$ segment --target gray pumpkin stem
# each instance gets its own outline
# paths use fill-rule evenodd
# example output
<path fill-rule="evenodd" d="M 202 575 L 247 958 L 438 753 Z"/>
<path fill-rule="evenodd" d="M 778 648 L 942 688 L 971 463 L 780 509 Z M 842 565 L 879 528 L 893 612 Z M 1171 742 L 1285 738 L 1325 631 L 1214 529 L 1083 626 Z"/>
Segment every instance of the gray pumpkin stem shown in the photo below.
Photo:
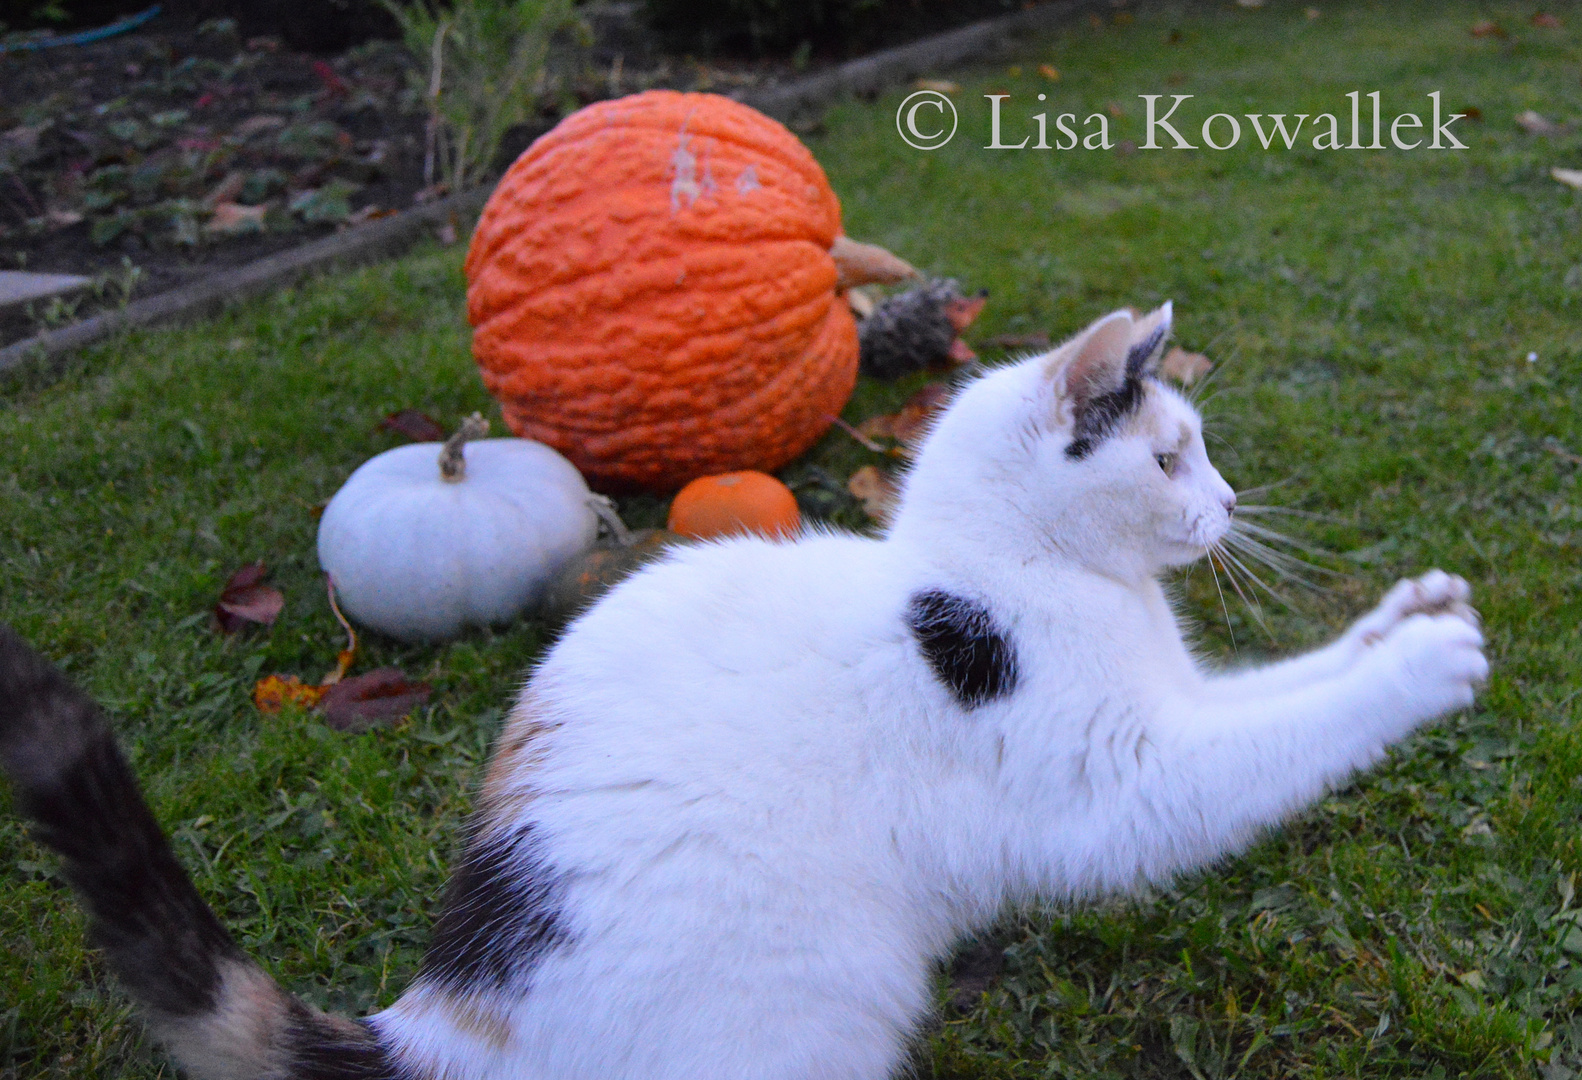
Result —
<path fill-rule="evenodd" d="M 632 535 L 619 516 L 614 503 L 609 497 L 592 493 L 586 500 L 587 505 L 610 531 L 619 547 L 630 547 L 633 541 Z"/>
<path fill-rule="evenodd" d="M 476 412 L 463 421 L 457 431 L 448 438 L 444 444 L 438 459 L 442 478 L 448 482 L 459 482 L 465 477 L 466 465 L 463 449 L 465 442 L 488 435 L 489 423 L 480 413 Z"/>

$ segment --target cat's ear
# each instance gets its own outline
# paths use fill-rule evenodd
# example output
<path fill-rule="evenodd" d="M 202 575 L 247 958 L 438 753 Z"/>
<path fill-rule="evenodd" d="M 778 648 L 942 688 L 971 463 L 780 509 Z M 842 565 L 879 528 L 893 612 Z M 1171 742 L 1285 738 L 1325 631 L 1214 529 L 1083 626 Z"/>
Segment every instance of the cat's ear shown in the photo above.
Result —
<path fill-rule="evenodd" d="M 1155 376 L 1164 351 L 1164 346 L 1171 333 L 1173 317 L 1173 301 L 1165 301 L 1160 307 L 1135 319 L 1131 338 L 1128 345 L 1127 374 L 1128 379 L 1136 379 L 1146 375 Z"/>
<path fill-rule="evenodd" d="M 1138 409 L 1144 397 L 1143 377 L 1154 374 L 1171 325 L 1172 305 L 1168 301 L 1155 311 L 1141 316 L 1126 308 L 1103 317 L 1050 357 L 1048 371 L 1064 407 L 1068 409 L 1073 437 L 1066 454 L 1076 461 L 1086 457 L 1127 415 Z"/>
<path fill-rule="evenodd" d="M 1173 305 L 1168 301 L 1153 311 L 1141 316 L 1130 309 L 1121 309 L 1099 319 L 1053 357 L 1050 374 L 1059 379 L 1062 394 L 1078 416 L 1098 398 L 1122 392 L 1145 376 L 1154 374 L 1172 323 Z"/>

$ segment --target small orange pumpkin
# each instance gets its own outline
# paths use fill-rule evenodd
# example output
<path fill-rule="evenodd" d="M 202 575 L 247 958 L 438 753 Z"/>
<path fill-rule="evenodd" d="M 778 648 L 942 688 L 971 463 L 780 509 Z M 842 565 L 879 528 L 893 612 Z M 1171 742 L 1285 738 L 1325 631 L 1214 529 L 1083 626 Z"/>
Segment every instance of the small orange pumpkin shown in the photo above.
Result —
<path fill-rule="evenodd" d="M 754 533 L 772 538 L 789 538 L 800 529 L 800 512 L 793 493 L 777 479 L 762 472 L 748 470 L 699 478 L 687 484 L 676 496 L 671 505 L 667 528 L 676 534 L 700 539 Z"/>
<path fill-rule="evenodd" d="M 590 106 L 565 119 L 514 162 L 485 207 L 465 262 L 474 355 L 513 432 L 547 443 L 569 457 L 596 487 L 672 490 L 694 477 L 744 468 L 775 469 L 811 446 L 848 399 L 855 382 L 859 347 L 854 320 L 838 289 L 870 280 L 898 280 L 915 272 L 899 258 L 841 236 L 839 203 L 814 157 L 784 126 L 746 106 L 721 96 L 656 90 Z"/>

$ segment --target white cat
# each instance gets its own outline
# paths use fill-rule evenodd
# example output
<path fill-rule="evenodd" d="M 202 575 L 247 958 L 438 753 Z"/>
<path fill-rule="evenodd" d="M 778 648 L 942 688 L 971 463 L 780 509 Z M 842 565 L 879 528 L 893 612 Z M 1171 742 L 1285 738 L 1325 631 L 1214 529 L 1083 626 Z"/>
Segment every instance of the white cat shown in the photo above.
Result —
<path fill-rule="evenodd" d="M 987 374 L 960 393 L 922 447 L 891 530 L 882 540 L 814 532 L 791 544 L 743 538 L 689 549 L 625 582 L 572 626 L 530 678 L 497 745 L 467 842 L 418 978 L 393 1007 L 357 1025 L 315 1014 L 283 994 L 214 927 L 167 948 L 109 949 L 179 1059 L 197 1076 L 469 1080 L 881 1080 L 893 1073 L 930 1002 L 931 962 L 1009 903 L 1036 896 L 1078 898 L 1125 890 L 1215 861 L 1373 762 L 1420 724 L 1470 704 L 1488 669 L 1465 581 L 1437 571 L 1402 584 L 1331 646 L 1256 671 L 1208 672 L 1192 657 L 1158 580 L 1161 574 L 1197 559 L 1229 529 L 1236 497 L 1208 460 L 1193 407 L 1150 374 L 1170 328 L 1170 305 L 1142 317 L 1116 311 L 1053 352 Z M 30 794 L 87 752 L 43 753 L 16 733 L 62 727 L 14 703 L 62 692 L 0 636 L 0 754 L 48 840 L 51 820 Z M 101 908 L 92 857 L 67 849 L 67 866 L 106 939 L 129 917 Z M 213 976 L 171 1005 L 139 987 L 176 962 Z M 158 902 L 202 923 L 172 892 L 168 882 Z M 63 742 L 96 745 L 98 728 Z"/>

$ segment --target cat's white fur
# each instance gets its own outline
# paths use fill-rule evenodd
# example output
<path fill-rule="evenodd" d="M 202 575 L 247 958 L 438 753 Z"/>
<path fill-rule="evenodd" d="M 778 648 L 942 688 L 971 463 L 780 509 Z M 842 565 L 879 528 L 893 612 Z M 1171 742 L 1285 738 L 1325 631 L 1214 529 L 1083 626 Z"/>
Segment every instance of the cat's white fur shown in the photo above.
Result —
<path fill-rule="evenodd" d="M 1234 495 L 1206 456 L 1196 411 L 1178 394 L 1150 378 L 1142 406 L 1080 461 L 1069 457 L 1075 401 L 1113 384 L 1127 349 L 1169 319 L 1168 307 L 1144 317 L 1118 311 L 1052 353 L 986 374 L 959 394 L 921 449 L 893 526 L 882 540 L 814 532 L 788 544 L 746 538 L 691 548 L 626 582 L 571 627 L 523 690 L 483 796 L 480 829 L 506 839 L 530 825 L 538 868 L 557 875 L 555 909 L 566 937 L 506 986 L 458 993 L 423 980 L 371 1023 L 417 1074 L 448 1080 L 880 1080 L 893 1072 L 930 1000 L 931 962 L 1010 903 L 1033 897 L 1078 898 L 1129 889 L 1214 862 L 1368 765 L 1420 724 L 1467 705 L 1488 670 L 1464 581 L 1439 572 L 1400 585 L 1334 644 L 1308 655 L 1251 671 L 1210 672 L 1192 656 L 1157 578 L 1198 557 L 1227 530 Z M 903 618 L 911 596 L 939 588 L 980 601 L 1014 645 L 1020 673 L 1014 692 L 969 709 L 932 672 Z"/>

